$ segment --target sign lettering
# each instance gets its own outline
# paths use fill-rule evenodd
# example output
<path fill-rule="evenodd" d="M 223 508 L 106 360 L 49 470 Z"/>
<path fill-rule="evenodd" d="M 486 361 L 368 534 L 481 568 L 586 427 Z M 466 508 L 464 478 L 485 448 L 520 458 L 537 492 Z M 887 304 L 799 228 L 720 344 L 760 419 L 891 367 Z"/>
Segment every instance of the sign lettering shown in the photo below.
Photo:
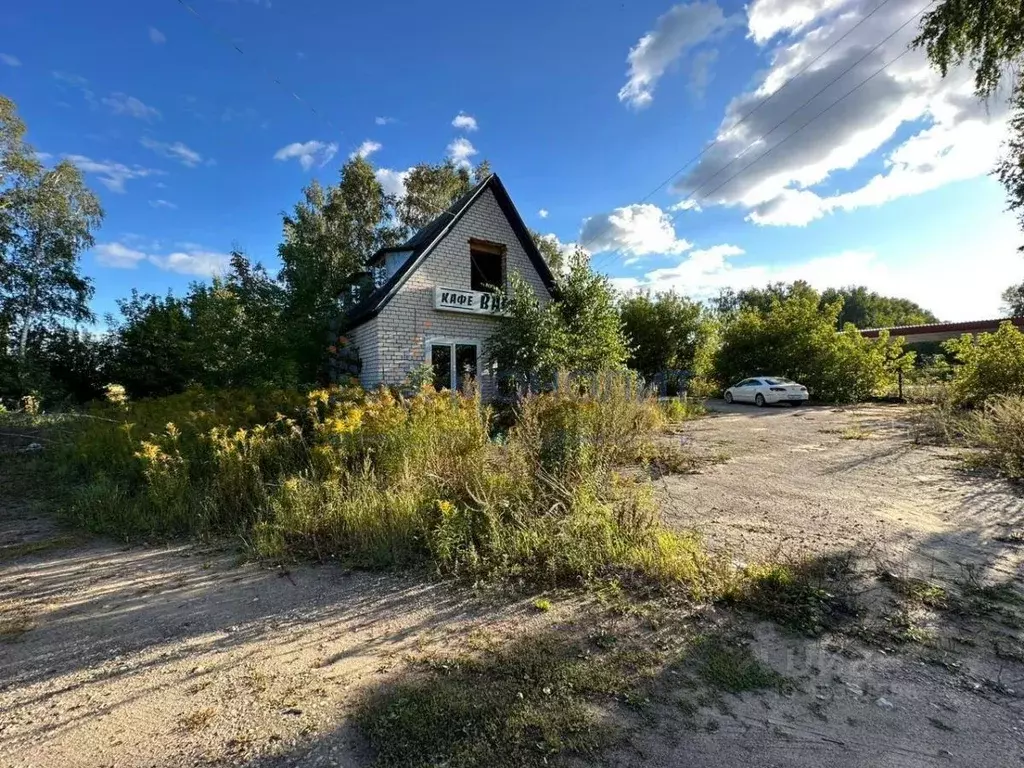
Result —
<path fill-rule="evenodd" d="M 437 310 L 490 315 L 498 315 L 504 313 L 505 300 L 503 295 L 494 293 L 435 288 L 434 297 L 434 306 Z"/>

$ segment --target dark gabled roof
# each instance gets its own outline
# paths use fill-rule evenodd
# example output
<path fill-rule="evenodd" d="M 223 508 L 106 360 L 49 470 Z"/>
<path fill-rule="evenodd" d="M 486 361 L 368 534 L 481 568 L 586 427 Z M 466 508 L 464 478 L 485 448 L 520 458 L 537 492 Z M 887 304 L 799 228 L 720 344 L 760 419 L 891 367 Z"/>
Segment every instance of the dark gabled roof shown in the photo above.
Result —
<path fill-rule="evenodd" d="M 411 251 L 410 255 L 388 280 L 347 313 L 350 329 L 376 316 L 432 251 L 458 222 L 485 190 L 491 190 L 525 252 L 550 293 L 554 295 L 556 288 L 554 277 L 497 174 L 492 174 L 455 201 L 451 206 L 402 245 L 379 250 L 370 260 L 370 264 L 386 252 Z"/>

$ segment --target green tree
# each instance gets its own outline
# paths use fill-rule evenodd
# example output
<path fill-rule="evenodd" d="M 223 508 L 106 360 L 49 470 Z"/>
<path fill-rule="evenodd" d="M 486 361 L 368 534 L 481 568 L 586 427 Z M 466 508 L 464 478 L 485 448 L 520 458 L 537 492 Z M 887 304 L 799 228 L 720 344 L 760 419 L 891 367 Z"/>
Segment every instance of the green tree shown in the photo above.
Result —
<path fill-rule="evenodd" d="M 968 334 L 944 343 L 945 350 L 953 356 L 957 364 L 951 386 L 953 399 L 956 404 L 969 406 L 978 405 L 987 399 L 996 395 L 1015 395 L 1024 396 L 1024 334 L 1009 322 L 1003 322 L 995 333 L 982 333 L 975 338 Z"/>
<path fill-rule="evenodd" d="M 562 272 L 566 265 L 566 258 L 555 235 L 544 235 L 534 230 L 530 230 L 530 235 L 551 271 L 556 274 Z"/>
<path fill-rule="evenodd" d="M 103 214 L 98 199 L 86 186 L 79 170 L 71 162 L 63 161 L 53 168 L 30 173 L 8 194 L 9 233 L 4 243 L 2 279 L 0 283 L 0 312 L 16 327 L 18 356 L 23 362 L 27 354 L 29 333 L 36 324 L 51 325 L 63 318 L 77 322 L 92 319 L 88 304 L 93 290 L 90 281 L 81 274 L 79 261 L 82 252 L 93 245 L 93 230 L 100 225 Z"/>
<path fill-rule="evenodd" d="M 922 17 L 919 36 L 914 40 L 914 47 L 923 47 L 932 63 L 945 77 L 952 67 L 965 63 L 974 70 L 976 96 L 986 99 L 996 95 L 1001 83 L 1009 83 L 1008 99 L 1012 109 L 1010 132 L 1005 154 L 995 171 L 1006 189 L 1010 210 L 1017 211 L 1019 224 L 1024 228 L 1024 82 L 1018 77 L 1008 77 L 1007 73 L 1020 71 L 1024 58 L 1024 5 L 1006 0 L 943 0 Z"/>
<path fill-rule="evenodd" d="M 325 188 L 315 181 L 303 190 L 303 198 L 290 214 L 283 215 L 284 239 L 278 250 L 282 266 L 280 277 L 287 299 L 285 321 L 291 335 L 290 343 L 300 380 L 310 382 L 322 377 L 328 342 L 328 330 L 338 314 L 338 297 L 354 274 L 363 270 L 369 257 L 381 246 L 396 243 L 399 234 L 392 220 L 392 201 L 386 196 L 369 163 L 358 157 L 343 165 L 339 185 Z"/>
<path fill-rule="evenodd" d="M 710 328 L 706 310 L 698 303 L 672 292 L 659 294 L 639 293 L 623 298 L 620 308 L 623 327 L 631 349 L 627 365 L 649 379 L 659 373 L 672 370 L 686 370 L 693 371 L 698 348 L 708 335 Z"/>
<path fill-rule="evenodd" d="M 793 296 L 808 296 L 817 294 L 809 284 L 803 281 L 796 281 L 792 283 L 777 282 L 770 283 L 763 288 L 753 288 L 736 291 L 729 289 L 723 289 L 716 298 L 711 301 L 712 307 L 718 316 L 725 319 L 744 309 L 755 309 L 761 311 L 768 311 L 774 300 L 783 301 Z"/>
<path fill-rule="evenodd" d="M 122 384 L 133 398 L 160 396 L 181 392 L 190 384 L 195 383 L 199 367 L 195 353 L 192 329 L 185 302 L 169 294 L 163 298 L 150 294 L 141 294 L 133 289 L 130 298 L 118 301 L 120 316 L 107 316 L 113 350 L 110 371 L 112 381 Z"/>
<path fill-rule="evenodd" d="M 907 365 L 913 357 L 903 352 L 901 339 L 891 339 L 884 333 L 876 340 L 866 339 L 850 324 L 841 332 L 836 332 L 836 323 L 842 306 L 838 300 L 821 309 L 819 296 L 812 290 L 800 290 L 782 299 L 774 297 L 766 311 L 752 306 L 739 310 L 735 317 L 723 326 L 721 344 L 714 361 L 720 384 L 730 384 L 750 376 L 773 374 L 792 378 L 806 385 L 817 399 L 843 402 L 856 401 L 882 393 L 892 385 L 896 370 Z"/>
<path fill-rule="evenodd" d="M 183 301 L 189 322 L 193 353 L 196 358 L 196 382 L 208 387 L 254 387 L 271 385 L 284 386 L 295 384 L 294 365 L 288 353 L 288 340 L 282 329 L 281 319 L 285 307 L 283 290 L 259 264 L 253 265 L 239 250 L 232 253 L 231 270 L 223 277 L 215 277 L 211 284 L 194 283 Z"/>
<path fill-rule="evenodd" d="M 517 272 L 510 275 L 510 289 L 503 316 L 499 317 L 487 345 L 489 360 L 496 364 L 501 378 L 518 386 L 538 387 L 551 383 L 560 370 L 578 374 L 591 374 L 622 367 L 629 352 L 615 303 L 615 293 L 605 277 L 592 271 L 586 255 L 579 250 L 570 258 L 568 272 L 560 279 L 556 299 L 542 303 L 527 282 Z"/>
<path fill-rule="evenodd" d="M 553 302 L 542 303 L 532 288 L 517 271 L 509 275 L 509 289 L 505 305 L 505 314 L 497 319 L 494 330 L 486 345 L 489 361 L 496 365 L 501 387 L 507 389 L 527 387 L 533 389 L 544 386 L 553 381 L 558 371 L 564 365 L 569 341 L 561 317 Z"/>
<path fill-rule="evenodd" d="M 1024 283 L 1011 286 L 1004 291 L 1001 296 L 1004 306 L 1006 312 L 1012 316 L 1020 316 L 1024 315 Z"/>
<path fill-rule="evenodd" d="M 820 303 L 823 309 L 838 300 L 843 303 L 837 322 L 837 329 L 842 329 L 848 322 L 860 329 L 889 327 L 935 323 L 939 321 L 937 316 L 908 299 L 885 297 L 862 286 L 850 286 L 838 289 L 832 288 L 825 290 L 822 294 Z"/>
<path fill-rule="evenodd" d="M 472 170 L 465 166 L 457 166 L 450 159 L 437 164 L 421 163 L 412 168 L 405 179 L 405 194 L 396 204 L 396 217 L 404 231 L 404 235 L 408 236 L 425 227 L 456 200 L 467 192 L 477 183 L 491 174 L 490 165 L 484 160 Z"/>
<path fill-rule="evenodd" d="M 569 343 L 565 350 L 563 364 L 569 371 L 590 374 L 624 367 L 629 352 L 616 302 L 616 295 L 607 278 L 591 269 L 588 256 L 578 248 L 568 261 L 568 271 L 558 282 L 558 295 L 554 303 Z"/>

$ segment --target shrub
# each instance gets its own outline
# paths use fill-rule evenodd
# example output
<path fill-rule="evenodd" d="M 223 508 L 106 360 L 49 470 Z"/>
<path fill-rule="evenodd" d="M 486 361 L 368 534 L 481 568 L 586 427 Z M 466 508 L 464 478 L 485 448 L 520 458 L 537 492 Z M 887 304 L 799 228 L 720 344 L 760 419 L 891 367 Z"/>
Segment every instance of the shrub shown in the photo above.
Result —
<path fill-rule="evenodd" d="M 891 339 L 884 333 L 877 339 L 866 339 L 852 325 L 837 333 L 834 325 L 842 304 L 838 302 L 819 310 L 818 294 L 808 289 L 782 298 L 772 298 L 767 309 L 749 307 L 742 309 L 723 326 L 722 344 L 717 353 L 715 367 L 720 383 L 729 384 L 748 376 L 772 374 L 788 376 L 806 385 L 816 399 L 837 402 L 854 402 L 883 393 L 893 384 L 898 368 L 907 365 L 909 357 L 902 352 L 902 339 Z"/>
<path fill-rule="evenodd" d="M 995 395 L 986 400 L 981 409 L 969 415 L 964 429 L 967 440 L 981 450 L 982 464 L 993 467 L 1010 478 L 1024 478 L 1024 397 Z"/>
<path fill-rule="evenodd" d="M 995 333 L 982 333 L 975 339 L 966 334 L 960 338 L 947 341 L 944 345 L 945 349 L 955 357 L 959 364 L 955 370 L 951 386 L 951 394 L 955 405 L 966 406 L 978 405 L 994 395 L 1024 395 L 1024 334 L 1009 322 L 1003 322 Z"/>

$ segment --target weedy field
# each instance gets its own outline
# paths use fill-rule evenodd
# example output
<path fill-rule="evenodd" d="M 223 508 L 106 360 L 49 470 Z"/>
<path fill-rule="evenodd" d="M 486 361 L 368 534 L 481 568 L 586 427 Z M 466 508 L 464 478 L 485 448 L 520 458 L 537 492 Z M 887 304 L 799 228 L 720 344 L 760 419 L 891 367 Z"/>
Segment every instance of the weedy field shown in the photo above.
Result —
<path fill-rule="evenodd" d="M 67 497 L 50 481 L 45 454 L 20 453 L 27 441 L 58 440 L 59 425 L 7 427 L 4 440 L 0 602 L 0 763 L 16 765 L 553 765 L 859 765 L 1010 764 L 1021 756 L 1024 676 L 1021 497 L 1009 482 L 965 466 L 957 449 L 921 444 L 912 408 L 898 407 L 771 409 L 713 406 L 719 412 L 696 420 L 651 413 L 650 439 L 615 442 L 616 457 L 592 465 L 608 485 L 587 486 L 586 503 L 610 509 L 594 541 L 568 557 L 529 528 L 573 519 L 565 488 L 456 492 L 452 473 L 417 481 L 405 457 L 387 477 L 395 491 L 429 499 L 399 518 L 422 528 L 390 528 L 385 547 L 336 548 L 354 518 L 343 504 L 328 529 L 303 529 L 303 536 L 259 539 L 260 526 L 291 526 L 274 503 L 236 527 L 193 531 L 189 544 L 156 529 L 130 535 L 99 516 L 92 535 L 82 533 L 89 495 Z M 550 462 L 595 461 L 572 449 L 598 444 L 592 425 L 562 402 L 548 403 L 563 419 L 559 434 L 587 434 L 585 441 L 545 441 L 544 433 L 474 437 L 477 421 L 446 400 L 423 407 L 443 408 L 485 452 L 510 445 Z M 494 513 L 456 526 L 447 551 L 415 533 L 445 525 L 443 501 L 477 511 L 494 498 Z M 143 474 L 119 487 L 128 501 L 150 492 Z M 522 523 L 523 509 L 539 509 L 540 523 Z M 501 521 L 524 535 L 506 540 Z M 302 470 L 299 482 L 314 483 L 316 472 Z M 607 535 L 621 525 L 625 543 Z M 498 466 L 498 479 L 517 470 Z"/>

